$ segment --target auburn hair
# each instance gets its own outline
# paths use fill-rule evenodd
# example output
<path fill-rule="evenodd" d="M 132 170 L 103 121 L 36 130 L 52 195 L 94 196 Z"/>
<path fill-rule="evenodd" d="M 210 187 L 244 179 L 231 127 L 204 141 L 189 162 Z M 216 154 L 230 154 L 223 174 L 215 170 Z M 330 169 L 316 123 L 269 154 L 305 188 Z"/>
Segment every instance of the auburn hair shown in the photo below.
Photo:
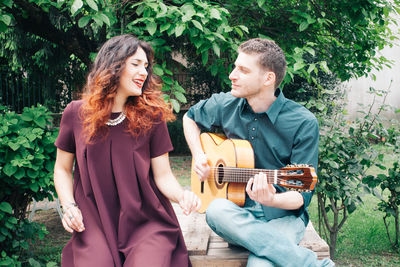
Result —
<path fill-rule="evenodd" d="M 153 67 L 154 52 L 151 46 L 146 42 L 142 41 L 131 35 L 127 34 L 114 37 L 105 42 L 99 51 L 87 79 L 83 96 L 82 95 L 83 102 L 80 113 L 83 124 L 83 131 L 87 143 L 91 143 L 95 137 L 100 136 L 105 137 L 108 133 L 108 127 L 106 123 L 110 118 L 113 104 L 119 85 L 120 77 L 125 67 L 127 58 L 133 56 L 139 47 L 143 49 L 146 54 L 148 63 L 147 71 L 148 75 L 143 85 L 141 95 L 128 97 L 125 107 L 126 116 L 129 122 L 128 131 L 135 136 L 146 133 L 151 128 L 153 124 L 163 121 L 170 121 L 175 119 L 171 106 L 166 104 L 162 97 L 161 90 L 161 79 L 153 74 Z"/>

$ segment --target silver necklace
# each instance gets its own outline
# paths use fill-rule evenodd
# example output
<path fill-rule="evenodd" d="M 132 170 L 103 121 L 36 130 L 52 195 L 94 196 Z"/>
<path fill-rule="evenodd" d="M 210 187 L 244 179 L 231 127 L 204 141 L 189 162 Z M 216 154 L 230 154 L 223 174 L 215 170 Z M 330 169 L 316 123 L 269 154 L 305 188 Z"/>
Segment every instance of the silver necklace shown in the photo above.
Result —
<path fill-rule="evenodd" d="M 123 112 L 121 112 L 119 116 L 117 118 L 113 119 L 109 119 L 106 123 L 106 125 L 111 126 L 115 126 L 119 124 L 125 120 L 126 116 L 127 115 Z"/>

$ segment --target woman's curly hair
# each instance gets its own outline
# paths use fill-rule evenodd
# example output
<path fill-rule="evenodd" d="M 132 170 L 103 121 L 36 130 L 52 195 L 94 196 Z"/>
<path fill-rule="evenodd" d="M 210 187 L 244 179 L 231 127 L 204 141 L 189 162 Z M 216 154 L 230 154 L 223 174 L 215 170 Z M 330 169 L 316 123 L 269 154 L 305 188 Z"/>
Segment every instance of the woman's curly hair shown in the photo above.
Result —
<path fill-rule="evenodd" d="M 153 124 L 162 121 L 170 121 L 174 119 L 171 107 L 164 102 L 160 89 L 161 87 L 161 79 L 153 74 L 153 64 L 154 52 L 151 46 L 146 42 L 140 40 L 129 34 L 127 34 L 110 38 L 100 49 L 89 74 L 82 99 L 84 100 L 82 105 L 80 114 L 83 121 L 83 130 L 87 143 L 90 143 L 94 137 L 101 135 L 106 136 L 108 132 L 108 128 L 105 123 L 110 119 L 114 98 L 116 95 L 119 85 L 120 77 L 125 67 L 126 59 L 134 55 L 139 47 L 143 49 L 147 56 L 148 62 L 147 70 L 148 74 L 147 78 L 143 85 L 141 95 L 128 97 L 125 107 L 125 112 L 129 123 L 129 127 L 128 131 L 135 136 L 146 133 L 151 128 Z"/>

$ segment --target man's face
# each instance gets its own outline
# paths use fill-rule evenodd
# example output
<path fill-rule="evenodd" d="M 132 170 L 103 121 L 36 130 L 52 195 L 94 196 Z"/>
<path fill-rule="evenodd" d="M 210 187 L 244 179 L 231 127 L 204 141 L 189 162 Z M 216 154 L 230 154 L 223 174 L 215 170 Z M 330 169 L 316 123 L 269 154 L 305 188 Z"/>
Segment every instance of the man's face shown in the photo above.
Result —
<path fill-rule="evenodd" d="M 243 52 L 239 52 L 238 56 L 235 62 L 233 71 L 230 73 L 229 78 L 232 83 L 231 94 L 236 97 L 244 98 L 248 98 L 255 97 L 260 93 L 264 84 L 267 71 L 263 70 L 257 61 L 259 56 L 256 54 L 247 54 Z"/>

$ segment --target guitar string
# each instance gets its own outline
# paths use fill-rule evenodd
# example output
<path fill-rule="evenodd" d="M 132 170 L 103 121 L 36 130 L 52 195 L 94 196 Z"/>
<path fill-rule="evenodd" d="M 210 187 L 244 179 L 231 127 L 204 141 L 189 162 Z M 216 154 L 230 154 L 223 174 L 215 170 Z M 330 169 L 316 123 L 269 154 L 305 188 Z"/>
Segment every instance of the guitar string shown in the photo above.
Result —
<path fill-rule="evenodd" d="M 290 177 L 292 175 L 287 173 L 294 170 L 278 170 L 256 169 L 251 169 L 231 167 L 222 167 L 225 171 L 225 176 L 224 174 L 223 181 L 226 175 L 230 177 L 223 182 L 248 182 L 244 180 L 251 178 L 242 176 L 254 175 L 260 173 L 267 173 L 267 182 L 271 184 L 275 181 L 275 175 L 280 176 Z M 281 184 L 287 184 L 287 179 L 283 179 L 276 176 L 276 181 Z M 210 170 L 220 170 L 221 167 L 211 167 Z M 207 180 L 215 180 L 211 177 L 208 177 Z M 308 183 L 303 181 L 297 180 L 304 184 Z M 298 176 L 303 174 L 294 174 Z M 294 184 L 292 184 L 292 186 L 297 186 Z M 302 185 L 297 185 L 298 187 Z"/>

